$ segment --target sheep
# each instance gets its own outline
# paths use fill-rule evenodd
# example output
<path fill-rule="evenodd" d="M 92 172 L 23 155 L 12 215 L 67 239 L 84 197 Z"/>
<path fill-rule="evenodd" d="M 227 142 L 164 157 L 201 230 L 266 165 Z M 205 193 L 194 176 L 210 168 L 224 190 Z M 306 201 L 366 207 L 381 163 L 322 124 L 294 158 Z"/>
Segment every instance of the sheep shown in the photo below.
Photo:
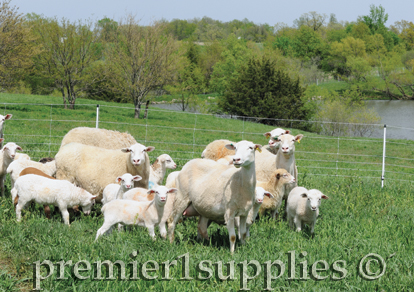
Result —
<path fill-rule="evenodd" d="M 228 155 L 234 155 L 236 151 L 226 148 L 225 146 L 234 142 L 230 142 L 232 141 L 221 139 L 223 140 L 216 140 L 208 144 L 202 153 L 201 157 L 206 159 L 210 159 L 216 161 Z"/>
<path fill-rule="evenodd" d="M 264 148 L 270 152 L 276 155 L 279 149 L 280 145 L 280 143 L 276 142 L 278 137 L 279 136 L 285 134 L 290 134 L 290 132 L 289 130 L 285 130 L 280 128 L 277 128 L 269 132 L 264 133 L 263 135 L 268 139 L 270 138 L 270 139 L 268 143 Z"/>
<path fill-rule="evenodd" d="M 48 162 L 50 162 L 54 160 L 54 158 L 50 157 L 43 157 L 45 158 L 41 158 L 39 161 L 39 162 L 44 164 Z"/>
<path fill-rule="evenodd" d="M 11 181 L 11 188 L 13 188 L 15 182 L 18 178 L 19 177 L 22 170 L 28 167 L 33 167 L 38 169 L 50 176 L 54 176 L 56 173 L 56 163 L 54 160 L 50 162 L 44 163 L 34 161 L 25 159 L 19 159 L 14 161 L 9 165 L 7 169 L 7 173 L 10 175 Z"/>
<path fill-rule="evenodd" d="M 107 149 L 114 149 L 112 150 L 128 147 L 131 145 L 138 143 L 130 134 L 121 132 L 103 129 L 92 128 L 84 127 L 78 127 L 71 130 L 66 134 L 62 140 L 61 147 L 72 142 L 80 143 L 86 145 L 94 146 Z"/>
<path fill-rule="evenodd" d="M 104 205 L 104 204 L 109 202 L 115 199 L 123 199 L 123 197 L 124 193 L 131 189 L 134 185 L 134 181 L 138 181 L 142 179 L 143 178 L 138 175 L 132 176 L 131 174 L 127 173 L 126 173 L 121 176 L 117 177 L 116 182 L 119 184 L 111 184 L 107 185 L 103 191 L 103 198 L 101 203 Z"/>
<path fill-rule="evenodd" d="M 22 153 L 16 153 L 14 160 L 24 159 L 27 160 L 31 160 L 30 156 L 26 154 Z"/>
<path fill-rule="evenodd" d="M 75 186 L 68 181 L 51 179 L 41 176 L 33 174 L 29 174 L 18 178 L 12 191 L 12 196 L 18 196 L 18 202 L 16 206 L 16 218 L 19 223 L 21 220 L 21 211 L 29 201 L 34 201 L 39 204 L 57 206 L 61 212 L 65 224 L 70 225 L 68 207 L 73 207 L 77 205 L 80 205 L 85 214 L 89 214 L 95 202 L 95 197 L 85 190 Z"/>
<path fill-rule="evenodd" d="M 193 208 L 200 214 L 200 218 L 198 229 L 202 236 L 206 239 L 208 239 L 207 229 L 209 220 L 221 222 L 224 221 L 229 232 L 230 244 L 230 253 L 234 252 L 236 237 L 234 225 L 234 218 L 240 215 L 240 225 L 241 243 L 244 243 L 246 235 L 246 222 L 249 211 L 253 206 L 255 194 L 256 181 L 255 166 L 255 151 L 263 146 L 244 140 L 237 143 L 232 143 L 225 146 L 227 149 L 236 151 L 233 161 L 234 168 L 223 165 L 209 159 L 194 159 L 186 163 L 178 175 L 176 181 L 178 192 L 175 199 L 171 216 L 168 221 L 169 223 L 168 230 L 170 242 L 174 241 L 174 230 L 177 222 L 186 209 Z"/>
<path fill-rule="evenodd" d="M 1 196 L 4 196 L 4 181 L 7 173 L 7 169 L 11 163 L 12 163 L 15 158 L 16 154 L 17 149 L 18 150 L 22 151 L 22 148 L 18 145 L 12 142 L 8 142 L 1 150 L 0 155 L 0 180 L 1 192 Z M 0 142 L 1 142 L 5 139 L 1 138 L 0 137 Z M 26 161 L 24 158 L 22 161 Z"/>
<path fill-rule="evenodd" d="M 308 224 L 311 229 L 311 233 L 313 236 L 316 220 L 319 214 L 319 207 L 321 203 L 321 199 L 328 199 L 328 197 L 318 190 L 314 189 L 308 190 L 303 187 L 295 187 L 290 193 L 287 200 L 287 217 L 289 226 L 294 229 L 296 225 L 296 231 L 301 231 L 303 227 L 303 224 Z"/>
<path fill-rule="evenodd" d="M 263 202 L 265 197 L 267 197 L 270 199 L 274 198 L 273 194 L 258 186 L 256 186 L 255 193 L 255 201 L 253 207 L 249 212 L 248 217 L 246 223 L 246 237 L 250 237 L 250 233 L 249 231 L 251 226 L 255 220 L 259 211 L 259 209 Z M 237 229 L 238 227 L 238 234 L 239 238 L 241 237 L 239 225 L 240 223 L 240 217 L 236 217 L 235 220 L 235 225 Z"/>
<path fill-rule="evenodd" d="M 263 203 L 260 207 L 260 214 L 263 215 L 265 211 L 270 210 L 271 212 L 271 217 L 276 220 L 278 211 L 282 203 L 284 194 L 286 188 L 295 183 L 295 179 L 287 170 L 283 169 L 278 169 L 273 171 L 273 173 L 268 180 L 264 182 L 262 181 L 257 181 L 257 186 L 261 187 L 267 191 L 271 192 L 273 194 L 273 198 L 264 198 Z"/>
<path fill-rule="evenodd" d="M 178 175 L 180 171 L 173 171 L 175 172 L 171 172 L 167 177 L 165 186 L 170 188 L 174 188 L 176 187 L 176 183 L 175 182 L 176 178 Z"/>
<path fill-rule="evenodd" d="M 3 132 L 4 124 L 5 120 L 8 120 L 12 118 L 12 114 L 8 114 L 4 116 L 2 115 L 0 115 L 0 139 L 2 139 L 0 142 L 0 149 L 2 146 L 3 142 Z"/>
<path fill-rule="evenodd" d="M 177 190 L 173 188 L 169 189 L 164 186 L 159 186 L 155 189 L 149 190 L 147 194 L 154 194 L 155 196 L 154 200 L 143 202 L 139 202 L 131 200 L 114 200 L 104 205 L 101 210 L 104 215 L 104 222 L 101 228 L 97 232 L 95 241 L 106 232 L 111 229 L 113 225 L 120 223 L 127 225 L 134 225 L 143 226 L 147 228 L 151 237 L 155 240 L 155 234 L 154 230 L 155 226 L 159 225 L 161 237 L 165 239 L 167 234 L 165 227 L 165 222 L 162 222 L 164 210 L 168 195 L 176 192 Z"/>
<path fill-rule="evenodd" d="M 170 156 L 167 154 L 161 154 L 155 161 L 151 166 L 150 169 L 150 178 L 149 180 L 155 184 L 159 185 L 163 182 L 166 171 L 166 169 L 175 169 L 177 166 Z"/>
<path fill-rule="evenodd" d="M 119 176 L 125 173 L 142 176 L 142 180 L 134 182 L 134 186 L 148 188 L 150 168 L 150 162 L 147 152 L 152 152 L 155 148 L 151 146 L 148 147 L 138 143 L 134 144 L 129 147 L 116 150 L 107 149 L 76 143 L 70 143 L 61 148 L 55 157 L 57 169 L 56 175 L 57 179 L 64 179 L 69 181 L 97 196 L 97 202 L 101 202 L 103 189 L 112 182 Z"/>

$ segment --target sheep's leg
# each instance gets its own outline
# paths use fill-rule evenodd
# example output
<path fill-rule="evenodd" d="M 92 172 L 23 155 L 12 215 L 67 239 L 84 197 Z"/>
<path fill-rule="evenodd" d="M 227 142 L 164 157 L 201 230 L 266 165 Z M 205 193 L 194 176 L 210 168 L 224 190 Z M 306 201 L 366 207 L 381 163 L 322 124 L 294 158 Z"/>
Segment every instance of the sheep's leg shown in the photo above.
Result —
<path fill-rule="evenodd" d="M 198 229 L 198 232 L 197 239 L 200 240 L 204 239 L 208 241 L 209 241 L 209 238 L 207 230 L 209 225 L 209 219 L 205 217 L 201 216 L 200 215 L 197 231 Z"/>
<path fill-rule="evenodd" d="M 151 236 L 153 240 L 156 240 L 155 233 L 154 228 L 155 230 L 154 225 L 149 225 L 148 227 L 147 225 L 148 232 L 149 230 L 149 235 Z"/>
<path fill-rule="evenodd" d="M 50 219 L 51 218 L 50 213 L 51 215 L 50 208 L 48 205 L 44 205 L 44 211 L 47 219 Z"/>
<path fill-rule="evenodd" d="M 17 189 L 13 188 L 12 187 L 11 193 L 12 199 L 12 203 L 13 201 L 15 208 L 18 202 L 18 197 L 19 199 Z"/>
<path fill-rule="evenodd" d="M 278 219 L 278 209 L 274 209 L 273 211 L 272 209 L 271 216 L 274 220 L 276 220 Z"/>
<path fill-rule="evenodd" d="M 294 225 L 293 218 L 292 216 L 288 216 L 287 220 L 288 220 L 289 227 L 292 229 L 294 229 Z"/>
<path fill-rule="evenodd" d="M 166 239 L 167 234 L 166 223 L 167 222 L 160 222 L 159 226 L 160 234 L 163 239 Z"/>
<path fill-rule="evenodd" d="M 179 191 L 174 202 L 174 205 L 173 210 L 168 221 L 169 222 L 168 227 L 168 232 L 170 243 L 174 243 L 174 235 L 175 225 L 182 215 L 185 209 L 189 206 L 190 202 L 189 198 L 188 196 L 184 197 Z"/>
<path fill-rule="evenodd" d="M 69 213 L 66 206 L 59 206 L 59 208 L 61 212 L 63 220 L 66 225 L 70 226 L 69 217 Z"/>
<path fill-rule="evenodd" d="M 235 228 L 239 229 L 238 230 L 238 234 L 239 240 L 241 239 L 240 226 L 240 217 L 235 217 L 234 221 L 235 223 Z"/>
<path fill-rule="evenodd" d="M 314 232 L 314 229 L 316 221 L 314 221 L 310 224 L 311 229 L 311 233 L 313 236 Z"/>
<path fill-rule="evenodd" d="M 295 216 L 293 220 L 296 227 L 296 231 L 299 232 L 301 231 L 302 227 L 302 223 L 300 219 L 296 216 Z"/>
<path fill-rule="evenodd" d="M 247 216 L 240 216 L 240 225 L 239 229 L 240 229 L 241 238 L 239 238 L 241 242 L 241 244 L 245 244 L 245 240 L 247 235 L 246 228 L 246 226 Z"/>
<path fill-rule="evenodd" d="M 107 221 L 104 221 L 104 223 L 100 229 L 98 229 L 97 234 L 95 240 L 95 242 L 98 238 L 100 236 L 104 234 L 108 231 L 111 230 L 111 229 L 113 225 L 112 223 L 108 223 Z"/>
<path fill-rule="evenodd" d="M 25 206 L 28 203 L 21 200 L 20 199 L 16 206 L 16 216 L 17 222 L 20 222 L 21 220 L 21 211 Z"/>
<path fill-rule="evenodd" d="M 229 234 L 230 244 L 230 251 L 232 255 L 234 252 L 236 239 L 235 226 L 235 217 L 233 212 L 230 212 L 232 211 L 228 209 L 225 214 L 224 218 L 226 223 Z"/>
<path fill-rule="evenodd" d="M 120 223 L 118 223 L 118 228 L 117 226 L 118 232 L 124 231 L 122 230 L 124 229 L 122 224 Z"/>

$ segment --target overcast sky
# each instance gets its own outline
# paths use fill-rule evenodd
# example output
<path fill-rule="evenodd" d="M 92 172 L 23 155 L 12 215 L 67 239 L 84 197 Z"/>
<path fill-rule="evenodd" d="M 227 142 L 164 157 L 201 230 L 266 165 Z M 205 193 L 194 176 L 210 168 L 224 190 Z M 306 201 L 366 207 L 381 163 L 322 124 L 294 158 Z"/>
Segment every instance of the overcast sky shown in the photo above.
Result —
<path fill-rule="evenodd" d="M 147 24 L 154 20 L 159 20 L 163 18 L 169 21 L 173 19 L 189 19 L 207 17 L 224 22 L 236 19 L 241 21 L 245 18 L 257 24 L 267 23 L 272 26 L 279 22 L 283 22 L 292 27 L 294 20 L 304 13 L 314 11 L 327 14 L 334 13 L 339 21 L 355 21 L 359 15 L 368 15 L 370 4 L 382 5 L 389 16 L 387 26 L 401 20 L 414 21 L 414 0 L 386 0 L 382 1 L 364 0 L 349 0 L 345 1 L 325 0 L 281 0 L 206 0 L 202 1 L 196 0 L 101 0 L 12 0 L 10 4 L 19 7 L 19 11 L 24 14 L 33 12 L 37 14 L 42 14 L 46 17 L 68 18 L 72 21 L 90 19 L 97 20 L 108 17 L 117 21 L 129 13 L 135 14 L 142 25 Z"/>

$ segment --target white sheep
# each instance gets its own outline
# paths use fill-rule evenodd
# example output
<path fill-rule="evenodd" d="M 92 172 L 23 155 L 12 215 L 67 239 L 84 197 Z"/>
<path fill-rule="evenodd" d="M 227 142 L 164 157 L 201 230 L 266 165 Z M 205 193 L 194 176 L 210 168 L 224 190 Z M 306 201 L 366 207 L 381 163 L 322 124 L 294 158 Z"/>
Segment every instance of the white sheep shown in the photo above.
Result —
<path fill-rule="evenodd" d="M 287 217 L 289 226 L 294 229 L 296 225 L 296 231 L 301 231 L 303 227 L 303 224 L 308 224 L 311 229 L 311 234 L 315 233 L 314 232 L 314 228 L 317 218 L 319 214 L 319 207 L 321 203 L 321 199 L 328 199 L 328 196 L 325 195 L 318 190 L 314 189 L 308 190 L 303 187 L 295 187 L 290 193 L 287 200 Z"/>
<path fill-rule="evenodd" d="M 6 177 L 7 171 L 7 169 L 11 163 L 12 163 L 15 158 L 16 154 L 17 149 L 18 150 L 22 151 L 22 148 L 18 145 L 12 142 L 9 142 L 1 149 L 0 154 L 0 177 L 1 195 L 4 196 L 4 181 Z M 0 142 L 4 140 L 5 139 L 0 138 Z"/>
<path fill-rule="evenodd" d="M 12 114 L 8 114 L 4 116 L 2 115 L 0 115 L 0 139 L 3 138 L 3 132 L 4 124 L 5 120 L 8 120 L 12 118 Z M 0 149 L 2 146 L 3 140 L 1 140 L 0 143 Z"/>
<path fill-rule="evenodd" d="M 85 190 L 75 186 L 68 181 L 52 179 L 33 174 L 28 174 L 18 178 L 12 191 L 14 197 L 18 196 L 18 202 L 16 206 L 16 215 L 17 221 L 21 221 L 21 211 L 29 202 L 33 201 L 39 204 L 46 205 L 53 205 L 58 207 L 61 212 L 65 224 L 70 225 L 69 220 L 69 213 L 67 209 L 76 206 L 81 206 L 85 214 L 89 214 L 95 202 L 95 197 Z"/>
<path fill-rule="evenodd" d="M 23 159 L 27 160 L 31 160 L 30 156 L 26 154 L 22 153 L 16 153 L 16 155 L 14 159 L 14 160 Z"/>
<path fill-rule="evenodd" d="M 163 186 L 159 186 L 155 189 L 149 190 L 147 194 L 155 194 L 154 200 L 141 202 L 130 200 L 114 200 L 104 205 L 101 210 L 104 215 L 104 222 L 101 228 L 97 231 L 96 240 L 102 235 L 112 228 L 112 226 L 118 223 L 126 225 L 135 225 L 142 226 L 147 228 L 151 237 L 155 240 L 155 234 L 154 230 L 155 226 L 159 225 L 161 236 L 162 238 L 166 238 L 167 232 L 165 229 L 165 221 L 163 225 L 162 219 L 165 205 L 167 200 L 168 194 L 175 193 L 177 189 L 169 189 Z"/>
<path fill-rule="evenodd" d="M 290 134 L 290 132 L 289 130 L 285 130 L 280 128 L 277 128 L 269 132 L 264 133 L 263 135 L 268 139 L 269 139 L 267 147 L 264 148 L 268 150 L 268 151 L 276 155 L 279 149 L 281 143 L 277 142 L 277 138 L 281 135 L 286 134 Z"/>
<path fill-rule="evenodd" d="M 287 170 L 283 169 L 275 169 L 272 174 L 267 181 L 257 181 L 257 186 L 261 187 L 267 191 L 271 192 L 273 194 L 273 198 L 269 198 L 265 197 L 263 203 L 260 207 L 260 212 L 262 216 L 266 210 L 271 211 L 271 218 L 276 219 L 280 207 L 282 203 L 285 190 L 295 183 L 295 179 Z"/>
<path fill-rule="evenodd" d="M 134 181 L 138 181 L 142 179 L 143 178 L 138 175 L 132 176 L 131 174 L 127 173 L 126 173 L 121 176 L 117 177 L 116 182 L 118 183 L 116 184 L 108 184 L 103 191 L 103 198 L 101 202 L 103 204 L 107 203 L 115 199 L 123 199 L 123 195 L 129 190 L 133 188 L 134 184 Z"/>
<path fill-rule="evenodd" d="M 230 149 L 226 148 L 226 145 L 234 143 L 228 140 L 222 139 L 220 140 L 216 140 L 208 144 L 202 153 L 201 157 L 206 159 L 210 159 L 216 161 L 226 156 L 235 154 L 235 151 Z"/>
<path fill-rule="evenodd" d="M 255 193 L 255 199 L 253 207 L 249 212 L 249 214 L 246 223 L 246 237 L 250 237 L 250 227 L 254 222 L 256 218 L 259 211 L 259 209 L 262 204 L 265 197 L 268 197 L 269 199 L 274 198 L 272 194 L 261 187 L 256 186 Z M 239 225 L 240 223 L 240 217 L 236 217 L 235 220 L 235 225 L 237 229 L 238 227 L 238 234 L 239 238 L 241 237 Z"/>
<path fill-rule="evenodd" d="M 180 171 L 173 171 L 175 172 L 171 172 L 167 177 L 165 186 L 171 188 L 176 188 L 176 184 L 175 181 Z"/>
<path fill-rule="evenodd" d="M 98 128 L 78 127 L 71 130 L 66 134 L 62 140 L 61 147 L 65 145 L 73 142 L 80 143 L 86 145 L 94 146 L 107 149 L 114 149 L 112 150 L 128 147 L 131 145 L 138 143 L 130 134 L 126 133 Z"/>
<path fill-rule="evenodd" d="M 57 170 L 56 175 L 57 179 L 65 179 L 85 189 L 91 193 L 97 196 L 97 202 L 101 202 L 103 189 L 109 184 L 114 182 L 114 180 L 125 173 L 129 173 L 134 176 L 138 175 L 142 177 L 142 180 L 134 182 L 134 186 L 148 188 L 150 168 L 150 162 L 147 152 L 153 151 L 155 147 L 144 145 L 137 143 L 129 147 L 116 150 L 107 149 L 76 143 L 71 143 L 62 147 L 55 157 Z"/>
<path fill-rule="evenodd" d="M 177 166 L 170 156 L 167 154 L 161 154 L 155 161 L 151 166 L 150 169 L 150 176 L 149 181 L 154 183 L 158 185 L 162 184 L 167 169 L 175 169 Z"/>
<path fill-rule="evenodd" d="M 30 160 L 20 156 L 22 158 L 16 159 L 9 165 L 7 169 L 7 173 L 10 175 L 11 181 L 11 188 L 13 188 L 15 182 L 18 178 L 19 177 L 22 170 L 29 167 L 33 167 L 38 169 L 50 176 L 55 176 L 56 172 L 56 163 L 54 160 L 46 163 L 43 163 Z"/>
<path fill-rule="evenodd" d="M 230 253 L 234 252 L 236 237 L 234 223 L 234 218 L 240 215 L 240 225 L 241 243 L 244 243 L 246 235 L 246 222 L 249 211 L 253 206 L 255 194 L 256 181 L 255 166 L 255 150 L 262 146 L 248 141 L 239 141 L 241 142 L 228 144 L 225 146 L 227 149 L 236 151 L 233 160 L 234 167 L 229 167 L 218 163 L 209 159 L 195 159 L 188 162 L 179 173 L 176 182 L 178 190 L 174 203 L 174 207 L 169 222 L 168 230 L 170 242 L 173 242 L 175 225 L 182 215 L 185 210 L 191 205 L 200 215 L 200 219 L 198 229 L 203 237 L 208 239 L 207 229 L 209 220 L 219 222 L 225 222 L 229 231 L 230 245 Z"/>

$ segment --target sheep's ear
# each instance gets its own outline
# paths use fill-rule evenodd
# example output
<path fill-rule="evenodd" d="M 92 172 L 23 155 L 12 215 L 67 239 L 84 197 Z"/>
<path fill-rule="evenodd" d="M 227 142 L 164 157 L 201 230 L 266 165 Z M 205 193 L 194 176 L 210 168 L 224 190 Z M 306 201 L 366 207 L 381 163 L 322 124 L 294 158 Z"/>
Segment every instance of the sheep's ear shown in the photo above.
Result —
<path fill-rule="evenodd" d="M 155 148 L 154 146 L 148 146 L 145 150 L 146 152 L 150 152 L 156 149 Z"/>
<path fill-rule="evenodd" d="M 123 180 L 122 179 L 121 177 L 117 177 L 116 180 L 117 183 L 119 183 Z"/>
<path fill-rule="evenodd" d="M 290 134 L 292 132 L 290 130 L 286 130 L 284 134 Z"/>
<path fill-rule="evenodd" d="M 134 181 L 138 181 L 142 180 L 142 177 L 138 175 L 134 176 L 132 180 Z"/>
<path fill-rule="evenodd" d="M 236 148 L 233 143 L 229 143 L 231 144 L 226 144 L 225 147 L 226 148 L 230 150 L 236 150 Z"/>
<path fill-rule="evenodd" d="M 306 195 L 308 194 L 304 193 L 300 195 L 302 196 L 300 197 L 306 198 L 308 196 Z"/>
<path fill-rule="evenodd" d="M 271 136 L 271 133 L 269 132 L 267 132 L 263 134 L 268 140 Z"/>
<path fill-rule="evenodd" d="M 303 134 L 299 134 L 295 136 L 295 142 L 296 140 L 299 144 L 302 138 L 303 138 Z"/>
<path fill-rule="evenodd" d="M 91 201 L 95 200 L 97 197 L 98 196 L 93 196 L 92 198 L 91 196 Z"/>
<path fill-rule="evenodd" d="M 130 148 L 122 148 L 121 151 L 127 153 L 132 151 L 132 149 Z"/>
<path fill-rule="evenodd" d="M 270 198 L 274 198 L 274 196 L 269 192 L 265 192 L 264 195 Z"/>
<path fill-rule="evenodd" d="M 8 149 L 5 145 L 2 150 L 3 151 L 8 150 Z"/>
<path fill-rule="evenodd" d="M 148 195 L 153 194 L 155 194 L 155 190 L 151 189 L 152 190 L 148 190 L 147 193 Z"/>
<path fill-rule="evenodd" d="M 280 179 L 280 175 L 281 177 L 280 173 L 277 173 L 276 176 L 277 179 Z"/>
<path fill-rule="evenodd" d="M 172 188 L 168 190 L 167 193 L 176 193 L 178 190 L 176 188 Z"/>
<path fill-rule="evenodd" d="M 4 138 L 0 138 L 0 143 L 4 141 Z"/>
<path fill-rule="evenodd" d="M 12 114 L 8 114 L 5 116 L 5 120 L 8 120 L 12 118 Z"/>
<path fill-rule="evenodd" d="M 262 149 L 262 145 L 258 144 L 255 144 L 255 150 L 256 150 L 260 152 L 262 152 L 261 147 Z"/>
<path fill-rule="evenodd" d="M 19 146 L 17 146 L 16 149 L 22 151 L 23 151 L 21 147 Z"/>
<path fill-rule="evenodd" d="M 329 199 L 329 197 L 325 195 L 322 195 L 321 198 L 324 199 Z"/>

